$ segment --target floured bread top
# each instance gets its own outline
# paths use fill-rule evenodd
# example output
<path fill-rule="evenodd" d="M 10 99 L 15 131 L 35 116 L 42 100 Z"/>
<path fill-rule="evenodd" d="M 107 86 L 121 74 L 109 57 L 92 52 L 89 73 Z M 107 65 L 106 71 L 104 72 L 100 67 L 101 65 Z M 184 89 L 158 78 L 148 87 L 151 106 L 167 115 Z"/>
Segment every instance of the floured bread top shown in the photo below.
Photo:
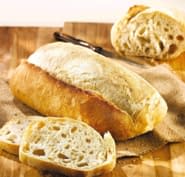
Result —
<path fill-rule="evenodd" d="M 137 113 L 142 110 L 145 105 L 148 105 L 151 110 L 160 102 L 158 101 L 163 101 L 157 91 L 138 75 L 128 70 L 121 65 L 86 48 L 75 45 L 68 43 L 57 42 L 55 43 L 48 44 L 40 48 L 34 53 L 29 57 L 28 62 L 37 66 L 41 68 L 49 73 L 54 77 L 67 83 L 75 86 L 84 90 L 87 90 L 93 93 L 102 97 L 107 101 L 114 105 L 118 108 L 122 110 L 126 110 L 129 114 L 133 116 Z"/>
<path fill-rule="evenodd" d="M 137 56 L 165 60 L 174 58 L 178 56 L 185 51 L 185 25 L 184 14 L 178 11 L 173 9 L 155 8 L 151 8 L 149 7 L 143 8 L 143 6 L 134 6 L 129 9 L 126 15 L 118 20 L 113 26 L 111 32 L 111 40 L 113 45 L 115 49 L 120 55 L 129 56 Z M 140 12 L 134 14 L 133 11 L 137 9 L 141 8 Z M 134 15 L 131 15 L 131 10 Z"/>

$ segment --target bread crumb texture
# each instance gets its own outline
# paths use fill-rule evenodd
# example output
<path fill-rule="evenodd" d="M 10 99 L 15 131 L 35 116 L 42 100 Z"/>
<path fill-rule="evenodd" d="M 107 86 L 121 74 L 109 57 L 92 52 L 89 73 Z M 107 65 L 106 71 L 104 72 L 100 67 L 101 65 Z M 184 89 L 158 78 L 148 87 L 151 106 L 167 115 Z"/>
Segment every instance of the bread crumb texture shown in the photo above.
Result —
<path fill-rule="evenodd" d="M 129 56 L 142 56 L 156 59 L 165 60 L 174 58 L 178 56 L 185 51 L 185 21 L 183 18 L 185 15 L 178 11 L 173 9 L 155 8 L 151 8 L 149 7 L 143 8 L 143 6 L 134 6 L 128 11 L 126 15 L 118 20 L 113 26 L 111 32 L 111 38 L 112 44 L 115 49 L 120 55 Z M 133 13 L 134 9 L 137 12 L 140 7 L 139 13 Z"/>
<path fill-rule="evenodd" d="M 24 135 L 20 150 L 20 158 L 24 163 L 25 156 L 29 159 L 39 160 L 43 162 L 48 162 L 53 164 L 57 166 L 60 166 L 74 170 L 86 171 L 94 169 L 105 164 L 112 164 L 112 167 L 108 170 L 112 170 L 115 164 L 115 145 L 114 141 L 109 133 L 106 135 L 109 139 L 107 144 L 106 140 L 101 137 L 101 135 L 92 128 L 86 124 L 79 121 L 66 118 L 49 118 L 45 120 L 35 121 L 29 125 Z M 29 160 L 25 161 L 29 164 Z M 28 165 L 33 165 L 32 163 Z"/>

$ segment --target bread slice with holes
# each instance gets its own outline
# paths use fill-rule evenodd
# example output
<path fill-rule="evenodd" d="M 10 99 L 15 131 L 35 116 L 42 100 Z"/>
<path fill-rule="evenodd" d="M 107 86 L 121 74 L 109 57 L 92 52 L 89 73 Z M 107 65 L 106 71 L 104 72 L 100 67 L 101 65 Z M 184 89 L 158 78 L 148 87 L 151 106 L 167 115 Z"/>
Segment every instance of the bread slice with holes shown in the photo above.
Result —
<path fill-rule="evenodd" d="M 4 125 L 0 130 L 0 149 L 6 152 L 11 154 L 18 155 L 19 151 L 19 147 L 21 140 L 23 132 L 30 122 L 33 120 L 40 118 L 39 116 L 30 116 L 26 117 L 16 118 L 10 120 L 6 123 Z"/>
<path fill-rule="evenodd" d="M 59 172 L 69 176 L 94 176 L 102 174 L 110 171 L 114 168 L 116 161 L 115 143 L 110 133 L 105 133 L 103 139 L 98 132 L 85 123 L 80 121 L 68 118 L 51 118 L 46 119 L 34 121 L 28 126 L 23 135 L 22 142 L 20 146 L 19 156 L 21 162 L 37 168 L 43 170 L 49 170 Z"/>
<path fill-rule="evenodd" d="M 112 44 L 115 49 L 121 56 L 134 57 L 143 57 L 151 59 L 166 60 L 174 59 L 176 58 L 185 52 L 185 14 L 179 11 L 174 9 L 154 8 L 141 5 L 137 5 L 130 8 L 126 14 L 122 18 L 118 19 L 113 26 L 111 32 L 111 40 Z"/>

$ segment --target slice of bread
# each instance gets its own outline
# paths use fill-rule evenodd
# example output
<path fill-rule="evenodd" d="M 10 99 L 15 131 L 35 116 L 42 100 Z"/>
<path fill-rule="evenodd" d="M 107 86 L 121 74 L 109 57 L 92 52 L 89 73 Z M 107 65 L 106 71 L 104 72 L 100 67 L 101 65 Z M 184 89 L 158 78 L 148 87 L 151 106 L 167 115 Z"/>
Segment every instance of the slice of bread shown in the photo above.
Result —
<path fill-rule="evenodd" d="M 36 116 L 27 116 L 29 117 L 21 118 L 14 118 L 9 121 L 6 123 L 4 125 L 0 130 L 0 149 L 11 154 L 18 155 L 20 142 L 21 142 L 22 135 L 24 130 L 30 122 L 36 118 L 39 118 Z"/>
<path fill-rule="evenodd" d="M 46 170 L 59 172 L 66 175 L 73 176 L 94 176 L 111 171 L 114 167 L 116 162 L 115 143 L 110 133 L 105 133 L 104 138 L 102 138 L 100 134 L 88 125 L 80 121 L 68 118 L 49 118 L 41 120 L 32 121 L 24 132 L 22 140 L 20 147 L 19 155 L 20 161 L 24 163 L 42 170 Z"/>
<path fill-rule="evenodd" d="M 185 14 L 179 11 L 173 9 L 155 8 L 145 6 L 141 5 L 137 5 L 130 8 L 127 13 L 114 24 L 111 31 L 111 40 L 112 44 L 115 49 L 121 56 L 133 57 L 143 57 L 151 59 L 168 60 L 176 58 L 185 51 Z"/>

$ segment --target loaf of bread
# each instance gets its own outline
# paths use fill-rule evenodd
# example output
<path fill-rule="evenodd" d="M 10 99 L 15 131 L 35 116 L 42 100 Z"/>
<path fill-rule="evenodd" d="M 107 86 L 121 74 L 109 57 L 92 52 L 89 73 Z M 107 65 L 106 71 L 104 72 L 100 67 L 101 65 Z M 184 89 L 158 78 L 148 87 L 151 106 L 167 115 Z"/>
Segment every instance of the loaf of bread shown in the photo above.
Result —
<path fill-rule="evenodd" d="M 176 58 L 185 52 L 185 15 L 181 12 L 173 9 L 153 8 L 141 5 L 137 5 L 139 6 L 134 6 L 129 9 L 127 13 L 114 24 L 111 31 L 111 41 L 113 46 L 119 55 L 123 56 L 132 57 L 144 57 L 149 59 L 168 60 Z"/>
<path fill-rule="evenodd" d="M 11 154 L 18 155 L 20 142 L 21 142 L 22 135 L 24 130 L 31 121 L 35 119 L 35 118 L 31 116 L 32 117 L 20 118 L 14 118 L 10 120 L 6 123 L 4 125 L 0 130 L 0 149 L 7 152 Z"/>
<path fill-rule="evenodd" d="M 101 133 L 109 131 L 116 140 L 124 140 L 144 133 L 153 129 L 156 124 L 159 123 L 166 114 L 167 110 L 167 105 L 155 88 L 154 88 L 142 78 L 133 72 L 127 69 L 117 62 L 96 53 L 86 48 L 68 43 L 57 42 L 49 44 L 43 46 L 30 56 L 27 61 L 23 61 L 18 67 L 10 80 L 10 86 L 13 93 L 16 97 L 29 106 L 41 113 L 48 116 L 68 116 L 85 122 Z"/>
<path fill-rule="evenodd" d="M 80 121 L 68 118 L 56 118 L 52 117 L 44 119 L 33 121 L 28 126 L 24 132 L 22 140 L 20 147 L 19 155 L 20 161 L 24 163 L 42 170 L 47 170 L 59 172 L 64 174 L 68 176 L 95 176 L 109 172 L 115 167 L 116 162 L 116 158 L 115 143 L 110 133 L 105 133 L 103 139 L 100 134 L 92 128 L 86 124 Z"/>

